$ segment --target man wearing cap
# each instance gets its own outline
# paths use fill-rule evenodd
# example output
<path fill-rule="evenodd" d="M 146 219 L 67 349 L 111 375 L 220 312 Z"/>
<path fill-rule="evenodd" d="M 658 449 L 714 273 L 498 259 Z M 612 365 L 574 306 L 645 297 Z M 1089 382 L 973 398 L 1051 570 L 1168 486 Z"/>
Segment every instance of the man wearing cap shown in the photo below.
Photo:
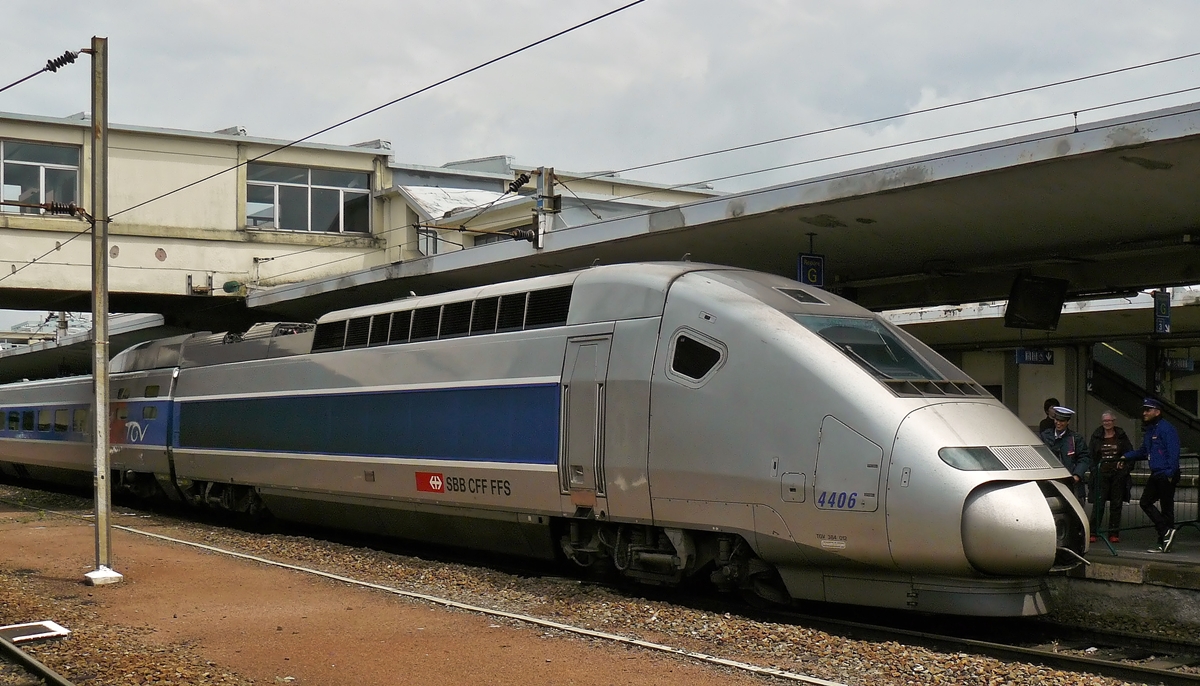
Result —
<path fill-rule="evenodd" d="M 1081 503 L 1085 499 L 1084 477 L 1090 467 L 1091 461 L 1087 443 L 1081 434 L 1070 429 L 1069 422 L 1076 412 L 1068 408 L 1060 406 L 1051 407 L 1049 414 L 1054 422 L 1054 426 L 1041 432 L 1041 438 L 1060 460 L 1065 468 L 1071 473 L 1073 491 Z"/>
<path fill-rule="evenodd" d="M 1140 501 L 1141 506 L 1154 524 L 1158 535 L 1159 545 L 1147 552 L 1169 552 L 1175 536 L 1173 495 L 1181 476 L 1180 461 L 1180 441 L 1176 430 L 1162 415 L 1162 403 L 1154 398 L 1146 398 L 1143 403 L 1142 412 L 1144 427 L 1143 441 L 1140 448 L 1126 453 L 1124 457 L 1130 460 L 1148 459 L 1151 473 L 1145 484 Z M 1161 509 L 1155 506 L 1156 501 Z"/>

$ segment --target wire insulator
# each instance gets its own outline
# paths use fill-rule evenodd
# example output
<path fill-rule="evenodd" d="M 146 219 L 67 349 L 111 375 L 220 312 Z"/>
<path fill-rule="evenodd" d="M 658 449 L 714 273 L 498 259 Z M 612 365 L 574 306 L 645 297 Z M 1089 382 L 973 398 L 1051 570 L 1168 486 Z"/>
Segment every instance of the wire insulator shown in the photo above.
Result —
<path fill-rule="evenodd" d="M 525 240 L 533 243 L 536 239 L 536 231 L 532 229 L 526 229 L 519 228 L 515 229 L 511 229 L 509 233 L 513 240 Z"/>
<path fill-rule="evenodd" d="M 74 216 L 78 214 L 80 208 L 74 203 L 68 203 L 48 202 L 42 204 L 42 208 L 49 214 L 60 215 L 67 215 Z"/>
<path fill-rule="evenodd" d="M 66 50 L 62 56 L 47 61 L 45 69 L 51 72 L 55 72 L 62 67 L 75 62 L 80 53 Z"/>
<path fill-rule="evenodd" d="M 509 183 L 508 188 L 508 193 L 515 193 L 522 187 L 530 181 L 530 176 L 526 173 L 521 173 L 515 180 Z"/>

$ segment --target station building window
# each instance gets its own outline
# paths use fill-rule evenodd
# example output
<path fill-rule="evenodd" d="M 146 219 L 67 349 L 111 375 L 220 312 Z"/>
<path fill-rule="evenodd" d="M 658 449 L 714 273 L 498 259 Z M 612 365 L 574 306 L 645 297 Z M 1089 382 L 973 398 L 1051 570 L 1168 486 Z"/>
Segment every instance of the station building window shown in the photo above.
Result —
<path fill-rule="evenodd" d="M 49 202 L 69 203 L 78 202 L 78 185 L 80 149 L 76 147 L 7 140 L 0 140 L 0 187 L 4 201 L 38 204 Z M 22 208 L 0 205 L 0 210 L 7 213 L 40 214 L 45 211 L 37 208 Z"/>
<path fill-rule="evenodd" d="M 299 231 L 368 233 L 370 229 L 370 178 L 369 173 L 250 163 L 247 169 L 247 227 Z"/>

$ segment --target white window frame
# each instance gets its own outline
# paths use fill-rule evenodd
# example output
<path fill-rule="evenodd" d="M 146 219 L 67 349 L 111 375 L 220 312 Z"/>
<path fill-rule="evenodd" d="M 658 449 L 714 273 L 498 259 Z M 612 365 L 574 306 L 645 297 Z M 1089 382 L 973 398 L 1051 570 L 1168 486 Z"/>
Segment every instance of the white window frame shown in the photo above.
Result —
<path fill-rule="evenodd" d="M 76 146 L 59 143 L 40 141 L 31 141 L 8 139 L 0 139 L 0 199 L 2 199 L 5 167 L 10 164 L 38 168 L 38 198 L 35 204 L 45 203 L 46 186 L 45 173 L 47 169 L 52 169 L 75 172 L 75 185 L 73 197 L 65 203 L 79 203 L 80 189 L 80 165 L 63 165 L 59 164 L 17 161 L 9 161 L 4 159 L 4 146 L 8 143 L 13 143 L 72 148 L 76 149 L 82 158 L 81 150 Z M 0 212 L 6 213 L 32 215 L 37 214 L 45 216 L 46 210 L 39 210 L 35 213 L 28 208 L 0 205 Z"/>
<path fill-rule="evenodd" d="M 372 233 L 371 191 L 370 187 L 371 173 L 358 170 L 331 170 L 359 174 L 366 174 L 368 178 L 368 188 L 358 189 L 312 184 L 312 167 L 293 167 L 297 169 L 303 169 L 308 180 L 307 184 L 246 179 L 246 187 L 267 187 L 272 189 L 273 205 L 272 225 L 251 225 L 247 207 L 247 215 L 244 219 L 246 230 L 270 230 L 329 234 L 334 232 L 319 230 L 312 229 L 312 189 L 333 190 L 339 191 L 338 218 L 338 233 L 348 233 L 360 235 L 368 235 Z M 280 224 L 281 215 L 280 186 L 305 189 L 307 208 L 307 229 L 281 229 Z M 367 228 L 365 232 L 355 231 L 347 232 L 345 228 L 345 205 L 347 193 L 366 196 L 368 201 Z M 267 165 L 263 166 L 285 167 L 289 165 Z"/>

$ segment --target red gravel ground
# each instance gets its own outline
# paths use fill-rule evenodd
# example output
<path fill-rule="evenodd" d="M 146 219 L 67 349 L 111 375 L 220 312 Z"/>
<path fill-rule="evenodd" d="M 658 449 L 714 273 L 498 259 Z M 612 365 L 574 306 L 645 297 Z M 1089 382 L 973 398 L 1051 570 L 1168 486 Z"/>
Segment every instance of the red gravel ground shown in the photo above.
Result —
<path fill-rule="evenodd" d="M 83 575 L 94 567 L 95 530 L 86 523 L 5 510 L 0 505 L 0 576 L 20 579 L 20 593 L 31 597 L 29 603 L 0 595 L 0 624 L 47 619 L 63 622 L 60 616 L 11 616 L 33 611 L 76 614 L 83 608 L 104 628 L 69 626 L 78 633 L 70 642 L 119 635 L 130 660 L 160 659 L 162 671 L 175 678 L 149 683 L 364 684 L 689 684 L 762 684 L 763 680 L 686 660 L 605 643 L 546 635 L 544 630 L 429 606 L 371 590 L 356 588 L 282 569 L 235 559 L 113 530 L 114 567 L 126 577 L 122 583 L 94 588 L 83 585 Z M 65 671 L 47 658 L 47 662 L 81 684 L 143 683 L 142 679 L 122 681 L 122 658 L 72 665 Z M 209 664 L 210 674 L 190 676 L 172 663 Z M 99 638 L 100 656 L 109 647 Z"/>

